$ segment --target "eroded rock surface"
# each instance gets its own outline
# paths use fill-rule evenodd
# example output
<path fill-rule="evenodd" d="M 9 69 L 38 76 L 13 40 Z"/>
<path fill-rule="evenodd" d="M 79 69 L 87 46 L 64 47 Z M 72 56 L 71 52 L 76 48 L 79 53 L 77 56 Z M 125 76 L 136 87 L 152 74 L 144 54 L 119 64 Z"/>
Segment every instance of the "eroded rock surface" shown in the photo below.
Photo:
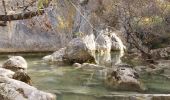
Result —
<path fill-rule="evenodd" d="M 114 69 L 111 73 L 107 75 L 106 82 L 106 83 L 110 88 L 122 90 L 126 90 L 137 91 L 141 91 L 145 90 L 140 81 L 138 80 L 139 76 L 135 70 L 129 67 L 122 66 L 118 66 L 118 67 Z"/>
<path fill-rule="evenodd" d="M 12 78 L 15 72 L 12 71 L 7 69 L 1 68 L 0 69 L 0 77 L 7 77 Z"/>
<path fill-rule="evenodd" d="M 0 97 L 2 97 L 1 100 L 56 100 L 56 96 L 52 94 L 40 91 L 35 88 L 24 83 L 16 80 L 4 77 L 0 77 Z"/>

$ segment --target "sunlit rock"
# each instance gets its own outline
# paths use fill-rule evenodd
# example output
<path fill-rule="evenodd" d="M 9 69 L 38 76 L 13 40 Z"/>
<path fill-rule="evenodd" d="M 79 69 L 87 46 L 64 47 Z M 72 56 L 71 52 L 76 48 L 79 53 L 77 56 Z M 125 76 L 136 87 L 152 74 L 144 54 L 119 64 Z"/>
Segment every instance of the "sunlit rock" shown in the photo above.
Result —
<path fill-rule="evenodd" d="M 26 61 L 23 57 L 19 56 L 13 56 L 11 57 L 3 63 L 2 68 L 8 69 L 14 71 L 15 72 L 19 70 L 27 70 L 27 62 Z"/>
<path fill-rule="evenodd" d="M 139 76 L 136 71 L 128 66 L 118 66 L 118 67 L 114 69 L 111 73 L 108 73 L 106 80 L 106 85 L 113 89 L 122 90 L 140 91 L 144 91 L 145 89 L 142 85 L 140 81 L 138 80 Z"/>
<path fill-rule="evenodd" d="M 12 78 L 15 72 L 12 71 L 7 69 L 1 68 L 0 69 L 0 77 L 7 77 Z"/>
<path fill-rule="evenodd" d="M 95 59 L 95 44 L 93 35 L 88 35 L 82 38 L 76 38 L 70 41 L 68 45 L 64 48 L 62 48 L 55 52 L 51 55 L 46 55 L 48 56 L 43 57 L 43 60 L 47 62 L 56 62 L 57 64 L 72 63 L 70 64 L 77 63 L 92 62 L 96 62 Z"/>
<path fill-rule="evenodd" d="M 111 46 L 112 42 L 111 44 L 111 39 L 108 35 L 108 33 L 103 30 L 102 30 L 100 34 L 97 36 L 96 41 L 96 49 L 98 52 L 97 56 L 97 60 L 99 64 L 104 65 L 109 62 L 111 62 L 111 53 L 110 55 L 111 51 Z"/>
<path fill-rule="evenodd" d="M 52 94 L 40 91 L 35 88 L 24 83 L 13 79 L 2 77 L 0 77 L 0 99 L 3 100 L 56 100 L 56 96 Z"/>
<path fill-rule="evenodd" d="M 96 51 L 88 47 L 90 46 L 87 45 L 91 45 L 83 41 L 84 40 L 80 38 L 76 38 L 72 40 L 71 40 L 67 46 L 66 47 L 65 53 L 64 55 L 64 59 L 66 62 L 73 63 L 77 62 L 78 63 L 91 62 L 95 62 L 95 57 L 94 53 Z"/>

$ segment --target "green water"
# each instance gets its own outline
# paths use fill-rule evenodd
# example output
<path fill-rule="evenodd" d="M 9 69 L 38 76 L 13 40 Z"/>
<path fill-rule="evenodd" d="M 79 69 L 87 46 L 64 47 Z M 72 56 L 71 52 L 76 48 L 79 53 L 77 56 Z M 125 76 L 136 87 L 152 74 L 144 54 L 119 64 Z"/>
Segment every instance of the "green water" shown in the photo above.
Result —
<path fill-rule="evenodd" d="M 105 87 L 104 82 L 101 80 L 103 79 L 102 74 L 101 75 L 98 71 L 92 72 L 94 71 L 77 70 L 71 66 L 59 66 L 46 64 L 41 61 L 41 58 L 45 55 L 37 54 L 32 55 L 28 54 L 24 54 L 24 59 L 25 57 L 28 63 L 28 73 L 31 77 L 33 82 L 33 85 L 37 88 L 41 90 L 49 92 L 54 93 L 58 96 L 58 100 L 112 100 L 114 99 L 110 99 L 105 95 L 114 95 L 119 94 L 123 95 L 136 94 L 140 94 L 136 92 L 121 91 L 117 91 L 111 90 Z M 150 75 L 143 75 L 140 80 L 141 80 L 148 89 L 145 93 L 170 93 L 170 80 L 164 77 L 157 75 L 152 76 Z M 1 55 L 0 58 L 0 63 L 7 59 L 7 55 Z M 114 57 L 114 56 L 115 55 L 111 56 Z M 21 54 L 16 54 L 19 55 Z"/>

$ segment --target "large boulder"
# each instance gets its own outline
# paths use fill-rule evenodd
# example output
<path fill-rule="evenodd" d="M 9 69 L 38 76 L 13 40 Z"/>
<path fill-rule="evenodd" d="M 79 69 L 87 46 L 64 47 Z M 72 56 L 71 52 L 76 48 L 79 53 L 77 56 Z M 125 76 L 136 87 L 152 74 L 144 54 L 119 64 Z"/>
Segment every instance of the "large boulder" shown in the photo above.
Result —
<path fill-rule="evenodd" d="M 27 63 L 25 59 L 23 57 L 19 56 L 13 56 L 11 57 L 3 63 L 2 68 L 8 69 L 15 72 L 19 70 L 27 70 Z"/>
<path fill-rule="evenodd" d="M 3 100 L 56 100 L 56 96 L 52 94 L 40 91 L 33 87 L 22 82 L 12 79 L 4 77 L 0 77 L 0 99 Z"/>
<path fill-rule="evenodd" d="M 112 71 L 112 72 L 108 74 L 106 80 L 106 84 L 111 88 L 121 90 L 126 90 L 137 91 L 141 91 L 145 90 L 144 88 L 138 79 L 139 77 L 139 76 L 134 69 L 133 69 L 128 66 L 129 67 L 122 65 L 124 66 L 119 66 Z"/>
<path fill-rule="evenodd" d="M 72 64 L 78 62 L 76 63 L 92 62 L 96 62 L 95 59 L 95 52 L 96 48 L 95 47 L 94 36 L 92 33 L 91 35 L 87 35 L 83 37 L 79 38 L 75 38 L 69 42 L 69 44 L 64 48 L 62 48 L 50 55 L 48 55 L 42 58 L 45 62 L 49 62 L 56 63 L 60 65 L 61 64 L 70 64 L 70 63 Z"/>
<path fill-rule="evenodd" d="M 95 62 L 95 48 L 91 48 L 90 46 L 91 44 L 87 42 L 89 40 L 84 41 L 84 39 L 80 38 L 76 38 L 71 41 L 70 42 L 67 46 L 65 50 L 65 52 L 64 57 L 63 57 L 66 62 L 73 63 L 77 62 L 78 63 L 91 62 Z M 92 44 L 93 46 L 93 43 Z"/>

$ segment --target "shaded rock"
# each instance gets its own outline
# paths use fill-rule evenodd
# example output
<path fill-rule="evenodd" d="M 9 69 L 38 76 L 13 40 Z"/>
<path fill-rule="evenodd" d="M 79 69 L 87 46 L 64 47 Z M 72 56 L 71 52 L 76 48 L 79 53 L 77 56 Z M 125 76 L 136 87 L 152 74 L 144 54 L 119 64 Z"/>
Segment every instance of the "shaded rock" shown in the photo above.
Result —
<path fill-rule="evenodd" d="M 7 69 L 1 68 L 0 69 L 0 77 L 7 77 L 12 78 L 15 72 L 12 71 Z"/>
<path fill-rule="evenodd" d="M 15 72 L 19 70 L 26 70 L 27 68 L 27 63 L 25 59 L 23 57 L 19 56 L 13 56 L 11 57 L 3 63 L 2 68 L 8 69 L 14 71 Z"/>
<path fill-rule="evenodd" d="M 129 67 L 121 66 L 119 66 L 112 71 L 112 72 L 107 75 L 106 81 L 106 85 L 107 85 L 111 88 L 115 89 L 124 90 L 139 91 L 144 91 L 144 87 L 142 87 L 142 85 L 139 80 L 138 81 L 139 76 L 135 70 Z"/>
<path fill-rule="evenodd" d="M 141 74 L 146 74 L 153 75 L 151 74 L 155 75 L 153 74 L 159 75 L 160 75 L 160 74 L 164 76 L 165 74 L 165 76 L 169 76 L 169 71 L 170 61 L 168 60 L 157 60 L 157 62 L 156 60 L 157 64 L 148 64 L 144 66 L 136 66 L 134 67 L 137 72 Z"/>
<path fill-rule="evenodd" d="M 71 41 L 70 42 L 67 46 L 65 52 L 64 57 L 63 57 L 65 62 L 71 63 L 75 63 L 75 62 L 79 63 L 90 62 L 95 62 L 95 48 L 92 49 L 91 47 L 90 49 L 88 45 L 90 45 L 83 41 L 84 40 L 80 38 L 76 38 Z"/>
<path fill-rule="evenodd" d="M 17 80 L 27 83 L 27 84 L 32 85 L 32 83 L 31 79 L 29 75 L 23 71 L 19 71 L 15 72 L 15 73 L 12 78 L 16 80 Z"/>
<path fill-rule="evenodd" d="M 142 65 L 146 63 L 142 57 L 140 53 L 127 53 L 122 57 L 121 58 L 122 62 L 127 62 L 132 65 L 135 66 Z"/>
<path fill-rule="evenodd" d="M 4 98 L 0 100 L 56 100 L 56 96 L 55 96 L 52 94 L 40 91 L 35 88 L 24 83 L 13 79 L 2 77 L 0 77 L 0 97 Z"/>
<path fill-rule="evenodd" d="M 170 57 L 170 47 L 165 47 L 167 48 L 163 48 L 155 49 L 151 50 L 151 54 L 153 58 L 158 59 L 160 59 L 164 58 L 165 59 L 169 59 Z"/>
<path fill-rule="evenodd" d="M 114 51 L 118 51 L 121 50 L 119 51 L 124 50 L 126 49 L 125 45 L 124 45 L 122 40 L 123 40 L 122 36 L 119 36 L 117 35 L 121 33 L 119 32 L 112 32 L 111 34 L 110 32 L 111 44 L 112 42 L 111 50 Z"/>

